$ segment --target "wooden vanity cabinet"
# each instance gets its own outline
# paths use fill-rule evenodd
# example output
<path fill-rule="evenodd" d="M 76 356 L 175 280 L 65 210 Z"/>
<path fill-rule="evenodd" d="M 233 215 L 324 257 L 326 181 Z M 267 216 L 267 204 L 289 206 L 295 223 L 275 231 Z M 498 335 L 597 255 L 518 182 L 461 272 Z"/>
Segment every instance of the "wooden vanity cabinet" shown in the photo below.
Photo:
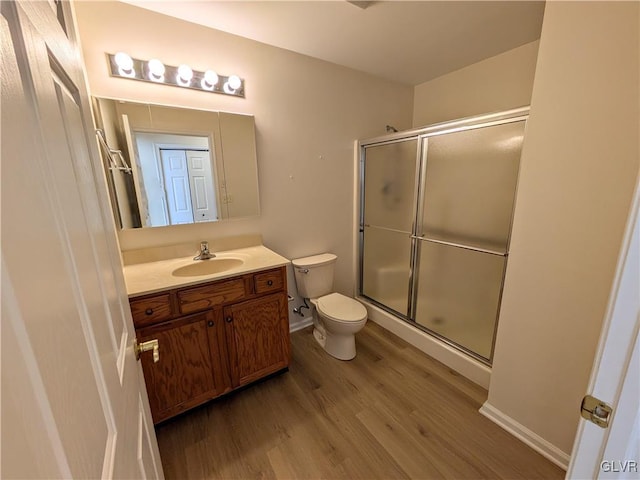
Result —
<path fill-rule="evenodd" d="M 141 360 L 154 423 L 158 423 L 200 404 L 271 374 L 287 368 L 290 362 L 290 348 L 285 266 L 279 268 L 130 299 L 138 343 L 158 339 L 160 359 L 154 364 L 152 352 L 142 353 Z"/>
<path fill-rule="evenodd" d="M 228 306 L 224 309 L 225 325 L 225 334 L 228 351 L 229 364 L 232 386 L 237 387 L 245 385 L 265 376 L 287 367 L 289 363 L 290 353 L 290 345 L 288 335 L 282 335 L 283 331 L 288 329 L 287 297 L 281 294 L 272 294 L 266 296 Z"/>
<path fill-rule="evenodd" d="M 156 339 L 159 344 L 160 361 L 154 363 L 152 354 L 141 354 L 141 361 L 154 422 L 163 420 L 220 395 L 231 389 L 226 376 L 222 358 L 225 353 L 220 344 L 220 338 L 224 333 L 221 319 L 216 319 L 213 311 L 190 315 L 144 328 L 137 332 L 138 342 Z"/>

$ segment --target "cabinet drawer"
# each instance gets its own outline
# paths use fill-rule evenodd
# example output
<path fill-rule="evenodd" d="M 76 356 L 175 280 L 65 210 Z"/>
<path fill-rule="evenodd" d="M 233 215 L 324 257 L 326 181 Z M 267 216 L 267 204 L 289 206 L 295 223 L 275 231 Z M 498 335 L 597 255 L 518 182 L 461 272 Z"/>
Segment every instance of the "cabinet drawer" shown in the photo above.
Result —
<path fill-rule="evenodd" d="M 172 318 L 171 317 L 171 313 L 170 294 L 164 294 L 138 300 L 132 300 L 130 304 L 135 327 L 145 326 Z"/>
<path fill-rule="evenodd" d="M 178 297 L 181 313 L 185 314 L 199 311 L 227 303 L 243 299 L 245 294 L 244 282 L 242 278 L 220 282 L 205 286 L 188 289 L 178 292 Z"/>
<path fill-rule="evenodd" d="M 258 294 L 281 290 L 284 288 L 284 283 L 283 272 L 280 268 L 279 270 L 274 270 L 254 275 L 254 280 L 255 292 Z"/>

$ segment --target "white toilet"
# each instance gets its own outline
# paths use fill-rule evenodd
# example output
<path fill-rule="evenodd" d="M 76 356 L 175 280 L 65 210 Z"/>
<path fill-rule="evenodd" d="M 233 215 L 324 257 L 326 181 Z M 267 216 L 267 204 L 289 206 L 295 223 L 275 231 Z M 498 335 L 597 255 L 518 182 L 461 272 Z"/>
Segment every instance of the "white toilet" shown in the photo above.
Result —
<path fill-rule="evenodd" d="M 314 325 L 313 335 L 327 353 L 341 360 L 351 360 L 356 356 L 355 339 L 355 334 L 363 328 L 367 319 L 367 312 L 364 306 L 356 300 L 337 293 L 332 293 L 334 266 L 337 258 L 335 254 L 326 253 L 292 260 L 299 294 L 310 301 Z"/>

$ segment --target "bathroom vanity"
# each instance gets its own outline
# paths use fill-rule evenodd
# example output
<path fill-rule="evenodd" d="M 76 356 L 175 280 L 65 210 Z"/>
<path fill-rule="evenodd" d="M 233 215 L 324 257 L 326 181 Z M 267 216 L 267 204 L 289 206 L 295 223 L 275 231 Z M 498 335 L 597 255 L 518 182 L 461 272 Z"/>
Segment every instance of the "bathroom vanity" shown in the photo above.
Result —
<path fill-rule="evenodd" d="M 288 368 L 290 361 L 290 345 L 286 285 L 286 265 L 290 262 L 261 245 L 219 253 L 213 260 L 195 261 L 190 257 L 127 265 L 124 270 L 138 345 L 145 344 L 149 351 L 140 352 L 142 365 L 154 423 L 158 423 L 196 406 L 272 374 Z"/>

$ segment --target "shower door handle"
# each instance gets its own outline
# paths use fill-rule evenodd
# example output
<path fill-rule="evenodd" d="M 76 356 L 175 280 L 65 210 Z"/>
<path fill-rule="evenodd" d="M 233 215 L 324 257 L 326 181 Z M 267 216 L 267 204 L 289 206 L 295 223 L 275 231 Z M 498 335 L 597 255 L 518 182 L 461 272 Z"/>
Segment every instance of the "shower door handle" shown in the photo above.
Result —
<path fill-rule="evenodd" d="M 422 236 L 418 236 L 412 235 L 411 238 L 414 239 L 442 245 L 465 249 L 481 253 L 485 253 L 498 256 L 507 257 L 509 252 L 502 252 L 494 250 L 486 249 L 481 248 L 468 245 L 434 239 Z"/>

